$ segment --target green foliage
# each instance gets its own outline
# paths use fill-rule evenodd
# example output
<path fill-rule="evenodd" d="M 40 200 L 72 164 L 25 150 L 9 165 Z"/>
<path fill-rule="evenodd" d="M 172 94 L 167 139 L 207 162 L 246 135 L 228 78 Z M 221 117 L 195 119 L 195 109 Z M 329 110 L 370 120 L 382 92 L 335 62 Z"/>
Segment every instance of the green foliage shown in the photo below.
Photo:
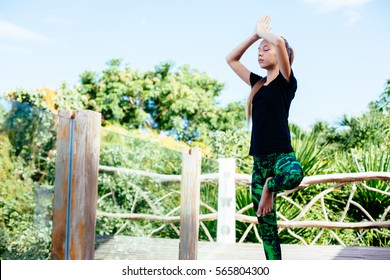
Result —
<path fill-rule="evenodd" d="M 8 139 L 12 146 L 15 156 L 23 158 L 25 162 L 32 165 L 31 173 L 27 173 L 34 177 L 33 179 L 41 184 L 53 184 L 54 177 L 48 177 L 47 169 L 53 170 L 53 151 L 56 139 L 55 128 L 55 117 L 51 114 L 26 104 L 15 103 L 11 103 L 11 109 L 4 116 L 5 119 L 1 128 L 2 133 L 6 134 Z"/>
<path fill-rule="evenodd" d="M 390 79 L 388 80 L 387 81 L 386 86 L 384 91 L 379 97 L 376 101 L 371 102 L 369 105 L 370 111 L 374 111 L 383 113 L 388 115 L 390 112 Z"/>
<path fill-rule="evenodd" d="M 84 95 L 88 96 L 87 108 L 101 112 L 104 120 L 103 124 L 112 123 L 117 123 L 130 128 L 148 127 L 169 133 L 177 139 L 189 142 L 200 139 L 206 141 L 210 131 L 231 129 L 244 125 L 243 105 L 237 102 L 230 104 L 225 108 L 217 106 L 215 99 L 219 96 L 223 88 L 223 84 L 203 73 L 184 65 L 178 68 L 176 72 L 172 72 L 173 62 L 162 63 L 155 67 L 155 71 L 148 71 L 144 73 L 133 71 L 127 65 L 123 70 L 120 59 L 115 59 L 108 62 L 108 67 L 101 75 L 88 71 L 81 74 L 81 86 L 78 90 Z"/>
<path fill-rule="evenodd" d="M 120 213 L 138 213 L 158 215 L 166 215 L 180 205 L 180 197 L 181 183 L 162 183 L 140 176 L 135 175 L 113 174 L 101 172 L 99 178 L 98 197 L 108 196 L 99 202 L 98 209 L 103 212 Z M 105 165 L 153 172 L 163 174 L 181 174 L 182 155 L 180 151 L 163 148 L 152 140 L 144 140 L 127 135 L 117 134 L 110 131 L 104 131 L 101 140 L 100 164 Z M 135 236 L 146 236 L 163 225 L 158 222 L 134 221 L 126 221 L 122 219 L 111 219 L 97 216 L 97 234 L 106 235 L 118 233 Z M 215 209 L 217 208 L 217 185 L 213 184 L 202 184 L 201 200 Z M 202 162 L 202 173 L 217 172 L 217 161 L 203 157 Z M 170 225 L 152 235 L 156 237 L 175 238 L 179 237 Z M 216 222 L 206 222 L 212 235 L 216 236 Z M 207 239 L 206 233 L 202 232 L 199 238 Z M 208 213 L 208 209 L 202 208 L 201 213 Z M 180 211 L 171 212 L 171 215 L 179 215 Z M 174 225 L 179 228 L 179 224 Z"/>
<path fill-rule="evenodd" d="M 390 119 L 389 116 L 384 115 L 380 112 L 375 111 L 371 111 L 358 117 L 350 117 L 344 116 L 340 124 L 341 130 L 336 134 L 339 138 L 338 141 L 342 143 L 344 147 L 348 149 L 353 148 L 360 148 L 373 145 L 378 146 L 382 145 L 386 141 L 390 140 L 390 127 L 389 123 Z"/>
<path fill-rule="evenodd" d="M 54 99 L 55 104 L 55 108 L 59 110 L 77 110 L 85 108 L 85 105 L 88 101 L 87 96 L 81 94 L 77 87 L 76 88 L 72 87 L 64 81 L 57 90 Z"/>
<path fill-rule="evenodd" d="M 303 170 L 305 176 L 309 176 L 321 173 L 325 173 L 324 172 L 328 163 L 328 157 L 324 153 L 327 147 L 327 142 L 321 142 L 321 140 L 318 136 L 314 130 L 308 133 L 301 130 L 298 126 L 291 124 L 290 129 L 292 136 L 291 143 L 294 149 L 297 159 L 301 163 Z"/>
<path fill-rule="evenodd" d="M 359 116 L 348 116 L 344 115 L 336 126 L 331 126 L 327 123 L 321 122 L 315 124 L 313 129 L 322 141 L 330 144 L 328 151 L 331 154 L 338 151 L 343 151 L 358 148 L 364 149 L 373 146 L 380 147 L 387 146 L 390 141 L 390 113 L 389 109 L 390 97 L 390 80 L 388 80 L 386 89 L 380 96 L 378 100 L 374 101 L 369 104 L 369 111 Z"/>
<path fill-rule="evenodd" d="M 371 171 L 388 172 L 390 169 L 390 153 L 388 149 L 380 148 L 373 146 L 368 149 L 360 149 L 352 150 L 348 153 L 341 154 L 337 157 L 336 164 L 339 172 L 364 172 Z M 367 210 L 373 218 L 377 220 L 381 218 L 386 209 L 390 207 L 390 196 L 368 190 L 362 187 L 358 187 L 353 199 Z M 381 181 L 371 181 L 366 182 L 367 186 L 386 192 L 388 192 L 389 188 L 385 182 Z M 366 219 L 367 218 L 358 208 L 353 208 L 351 215 L 358 220 Z"/>
<path fill-rule="evenodd" d="M 0 134 L 0 166 L 1 170 L 0 177 L 0 248 L 0 259 L 46 259 L 50 258 L 51 243 L 51 212 L 52 190 L 49 189 L 45 191 L 48 195 L 42 199 L 42 188 L 38 187 L 32 187 L 34 184 L 31 179 L 23 175 L 30 173 L 31 167 L 27 167 L 23 159 L 11 156 L 9 152 L 12 148 L 6 137 Z"/>
<path fill-rule="evenodd" d="M 0 178 L 5 178 L 11 175 L 14 170 L 14 166 L 11 161 L 11 159 L 9 154 L 9 150 L 10 144 L 8 138 L 1 134 L 0 135 Z"/>
<path fill-rule="evenodd" d="M 111 194 L 108 198 L 100 201 L 97 208 L 101 211 L 116 213 L 124 213 L 165 214 L 176 207 L 180 198 L 178 195 L 180 188 L 179 184 L 162 184 L 150 179 L 141 176 L 133 175 L 100 173 L 99 177 L 98 196 L 101 197 L 107 194 Z M 100 165 L 120 167 L 131 169 L 141 170 L 164 174 L 180 174 L 181 170 L 181 152 L 163 148 L 159 145 L 155 143 L 126 135 L 117 134 L 109 131 L 104 131 L 101 140 Z M 97 232 L 99 235 L 118 233 L 136 236 L 146 236 L 153 230 L 162 225 L 158 223 L 140 221 L 134 222 L 127 222 L 121 219 L 109 219 L 97 216 Z M 158 204 L 154 204 L 158 199 L 171 192 L 174 192 L 169 198 Z"/>
<path fill-rule="evenodd" d="M 216 210 L 218 209 L 218 183 L 205 183 L 201 185 L 200 200 L 204 203 Z M 203 222 L 215 242 L 217 238 L 217 220 L 212 221 L 205 221 Z M 199 240 L 203 240 L 210 241 L 205 232 L 203 228 L 204 227 L 200 227 L 199 232 Z M 209 214 L 210 210 L 205 207 L 201 206 L 200 209 L 200 214 Z M 212 171 L 215 172 L 217 171 Z"/>
<path fill-rule="evenodd" d="M 252 158 L 249 154 L 250 136 L 250 132 L 245 129 L 236 129 L 238 130 L 216 131 L 210 135 L 210 142 L 211 150 L 215 158 L 236 158 L 236 172 L 250 174 L 252 170 Z"/>
<path fill-rule="evenodd" d="M 50 105 L 45 100 L 46 93 L 44 89 L 34 90 L 30 90 L 22 88 L 18 88 L 18 89 L 14 91 L 4 95 L 10 99 L 21 103 L 28 104 L 34 107 L 48 111 L 50 111 Z"/>

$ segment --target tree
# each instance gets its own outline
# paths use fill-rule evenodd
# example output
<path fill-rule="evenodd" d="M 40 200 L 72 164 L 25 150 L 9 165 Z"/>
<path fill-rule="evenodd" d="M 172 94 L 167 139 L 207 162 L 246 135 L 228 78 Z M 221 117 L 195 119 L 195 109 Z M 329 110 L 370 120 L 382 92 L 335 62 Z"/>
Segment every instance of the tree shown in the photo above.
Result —
<path fill-rule="evenodd" d="M 329 142 L 333 151 L 338 150 L 342 150 L 347 151 L 354 148 L 361 148 L 373 146 L 379 147 L 388 145 L 390 141 L 390 80 L 388 80 L 385 90 L 376 101 L 371 102 L 368 107 L 368 111 L 359 116 L 351 116 L 343 115 L 337 125 L 332 127 L 327 123 L 322 122 L 316 123 L 313 127 L 313 131 L 317 132 L 322 141 Z"/>
<path fill-rule="evenodd" d="M 206 140 L 210 131 L 233 129 L 245 126 L 244 105 L 239 102 L 230 104 L 225 108 L 218 106 L 216 99 L 220 94 L 224 85 L 206 74 L 191 68 L 187 65 L 180 66 L 174 73 L 172 62 L 165 62 L 155 67 L 155 71 L 147 71 L 143 73 L 131 70 L 130 67 L 121 68 L 122 61 L 118 59 L 114 59 L 108 62 L 108 69 L 104 70 L 101 76 L 93 72 L 87 71 L 81 74 L 81 85 L 79 89 L 81 93 L 87 95 L 89 100 L 87 108 L 101 112 L 105 122 L 118 123 L 129 128 L 149 127 L 169 134 L 180 140 L 190 142 L 201 139 Z"/>
<path fill-rule="evenodd" d="M 375 101 L 370 103 L 369 107 L 370 109 L 370 111 L 374 111 L 381 112 L 388 115 L 389 113 L 390 115 L 390 79 L 388 79 L 387 82 L 387 84 L 383 93 L 379 96 L 378 100 Z"/>

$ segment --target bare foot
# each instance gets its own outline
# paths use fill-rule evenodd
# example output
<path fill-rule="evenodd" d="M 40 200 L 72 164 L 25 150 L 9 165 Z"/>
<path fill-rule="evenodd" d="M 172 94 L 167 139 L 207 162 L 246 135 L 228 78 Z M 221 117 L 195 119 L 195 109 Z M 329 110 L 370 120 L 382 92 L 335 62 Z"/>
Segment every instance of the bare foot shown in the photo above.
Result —
<path fill-rule="evenodd" d="M 263 188 L 262 196 L 258 207 L 257 214 L 259 216 L 265 216 L 273 210 L 273 193 L 267 188 L 267 184 L 270 179 L 272 179 L 272 177 L 268 177 L 270 178 L 267 178 Z"/>

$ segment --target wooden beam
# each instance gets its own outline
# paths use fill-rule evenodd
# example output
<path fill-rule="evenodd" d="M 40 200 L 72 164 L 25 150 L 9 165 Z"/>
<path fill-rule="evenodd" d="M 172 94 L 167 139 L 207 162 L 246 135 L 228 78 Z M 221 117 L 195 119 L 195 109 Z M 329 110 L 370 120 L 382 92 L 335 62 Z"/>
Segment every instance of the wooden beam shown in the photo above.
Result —
<path fill-rule="evenodd" d="M 100 129 L 101 117 L 100 113 L 84 110 L 74 112 L 68 111 L 60 111 L 61 118 L 58 131 L 56 172 L 54 201 L 53 210 L 53 234 L 52 259 L 74 259 L 78 260 L 87 259 L 94 259 L 94 254 L 96 219 L 97 186 L 98 180 L 99 155 L 100 145 Z"/>
<path fill-rule="evenodd" d="M 66 259 L 65 257 L 68 247 L 66 243 L 67 211 L 69 179 L 70 147 L 71 130 L 73 119 L 71 119 L 72 115 L 72 111 L 60 111 L 59 113 L 60 117 L 57 132 L 57 145 L 56 143 L 57 151 L 56 159 L 55 180 L 54 198 L 53 207 L 53 218 L 52 241 L 52 259 L 58 260 L 61 259 Z"/>
<path fill-rule="evenodd" d="M 197 259 L 198 242 L 199 222 L 200 191 L 201 154 L 201 150 L 196 148 L 183 148 L 182 171 L 182 181 L 181 198 L 180 233 L 179 256 L 179 260 L 193 260 Z"/>
<path fill-rule="evenodd" d="M 149 214 L 135 213 L 111 213 L 99 211 L 97 211 L 97 216 L 112 218 L 126 219 L 133 220 L 141 220 L 152 221 L 168 223 L 178 223 L 182 220 L 180 216 L 162 216 Z M 198 220 L 201 221 L 212 221 L 217 220 L 218 214 L 219 213 L 210 213 L 208 214 L 203 214 L 198 216 Z"/>
<path fill-rule="evenodd" d="M 289 191 L 290 193 L 297 190 L 314 184 L 333 183 L 345 183 L 366 181 L 377 180 L 390 181 L 390 172 L 374 172 L 370 171 L 368 172 L 346 173 L 324 174 L 320 175 L 316 175 L 304 177 L 300 185 L 296 189 Z M 236 183 L 251 185 L 251 175 L 247 174 L 235 174 Z"/>
<path fill-rule="evenodd" d="M 357 229 L 378 228 L 390 228 L 390 221 L 377 221 L 371 222 L 373 221 L 355 222 L 340 222 L 320 221 L 309 220 L 305 221 L 277 221 L 278 227 L 283 228 L 315 228 L 338 229 Z M 236 214 L 236 220 L 241 222 L 248 223 L 252 223 L 257 224 L 258 222 L 256 217 L 240 214 Z"/>
<path fill-rule="evenodd" d="M 327 174 L 310 176 L 304 177 L 300 185 L 295 189 L 293 191 L 315 184 L 338 182 L 343 183 L 358 182 L 374 180 L 379 180 L 390 181 L 390 172 L 363 172 L 359 173 L 351 173 Z M 130 174 L 149 177 L 159 182 L 181 182 L 181 175 L 176 175 L 160 174 L 144 171 L 124 168 L 105 166 L 102 165 L 98 167 L 100 171 L 108 173 L 119 173 Z M 250 185 L 252 176 L 253 175 L 237 173 L 234 176 L 235 182 L 239 184 Z M 217 182 L 219 179 L 219 173 L 211 173 L 209 174 L 200 174 L 200 183 L 209 182 Z"/>
<path fill-rule="evenodd" d="M 177 182 L 180 183 L 181 181 L 182 176 L 180 175 L 161 174 L 145 171 L 133 169 L 117 167 L 115 167 L 100 165 L 99 167 L 99 171 L 111 174 L 117 173 L 124 174 L 128 174 L 142 176 L 150 178 L 158 182 L 163 183 L 170 182 L 168 183 L 173 183 Z M 208 182 L 217 182 L 219 178 L 219 174 L 217 173 L 213 173 L 209 174 L 201 174 L 200 177 L 200 181 L 201 183 Z"/>

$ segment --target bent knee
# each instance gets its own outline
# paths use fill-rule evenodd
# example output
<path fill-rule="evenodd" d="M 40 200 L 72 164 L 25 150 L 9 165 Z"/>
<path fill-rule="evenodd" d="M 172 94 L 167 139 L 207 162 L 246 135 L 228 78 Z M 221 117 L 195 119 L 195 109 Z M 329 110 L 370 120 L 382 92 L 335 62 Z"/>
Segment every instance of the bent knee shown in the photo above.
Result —
<path fill-rule="evenodd" d="M 293 171 L 291 175 L 291 180 L 290 185 L 291 183 L 291 188 L 295 188 L 299 186 L 304 177 L 302 168 Z"/>
<path fill-rule="evenodd" d="M 281 178 L 283 178 L 283 188 L 289 190 L 296 188 L 300 184 L 303 179 L 303 171 L 301 167 L 299 165 L 299 168 L 295 168 L 288 171 L 290 172 L 287 172 L 281 175 Z"/>

